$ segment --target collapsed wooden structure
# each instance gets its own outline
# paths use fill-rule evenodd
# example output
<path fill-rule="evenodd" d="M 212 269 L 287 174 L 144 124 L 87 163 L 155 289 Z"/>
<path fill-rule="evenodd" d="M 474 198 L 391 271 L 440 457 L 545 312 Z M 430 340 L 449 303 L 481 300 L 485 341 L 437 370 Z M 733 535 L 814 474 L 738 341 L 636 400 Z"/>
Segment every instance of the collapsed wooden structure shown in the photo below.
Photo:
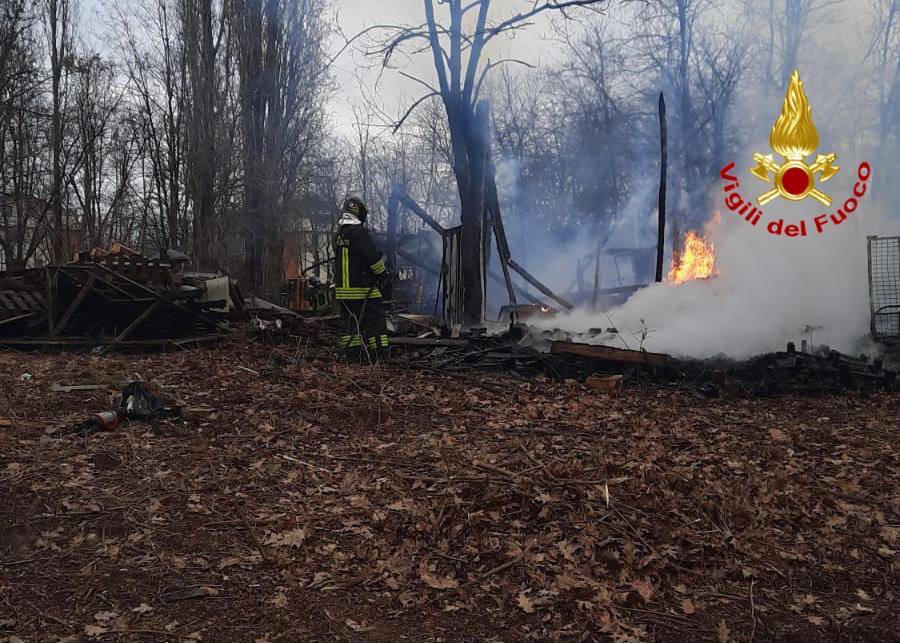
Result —
<path fill-rule="evenodd" d="M 685 387 L 708 396 L 727 395 L 766 397 L 790 392 L 808 395 L 857 391 L 896 390 L 897 371 L 886 366 L 882 359 L 842 354 L 825 346 L 797 350 L 793 343 L 788 344 L 786 350 L 763 354 L 744 361 L 721 359 L 700 360 L 674 357 L 667 354 L 566 341 L 551 341 L 548 353 L 522 343 L 524 329 L 518 328 L 499 335 L 462 336 L 455 338 L 433 337 L 395 337 L 390 344 L 402 348 L 411 364 L 425 370 L 468 377 L 475 370 L 514 372 L 526 377 L 543 375 L 556 379 L 586 380 L 594 376 L 623 376 L 629 382 L 644 381 L 663 386 Z"/>
<path fill-rule="evenodd" d="M 439 223 L 407 193 L 399 187 L 395 187 L 390 194 L 387 206 L 388 213 L 387 228 L 387 262 L 396 269 L 398 257 L 434 274 L 437 268 L 426 264 L 419 258 L 405 250 L 399 242 L 399 223 L 401 210 L 405 208 L 441 236 L 443 252 L 439 275 L 442 304 L 441 311 L 444 323 L 449 326 L 463 323 L 462 247 L 460 242 L 461 226 L 446 228 Z M 549 299 L 566 309 L 573 309 L 573 304 L 554 292 L 513 259 L 507 241 L 493 177 L 493 171 L 489 170 L 488 175 L 484 224 L 495 236 L 502 274 L 485 268 L 485 277 L 505 286 L 511 306 L 517 305 L 517 295 L 536 305 L 546 305 L 544 301 L 514 283 L 511 278 L 511 271 L 515 272 L 527 283 Z M 484 261 L 482 265 L 486 267 L 488 262 Z"/>
<path fill-rule="evenodd" d="M 93 346 L 124 347 L 134 346 L 149 347 L 179 346 L 214 341 L 223 334 L 223 313 L 215 311 L 225 305 L 225 301 L 203 301 L 206 289 L 186 284 L 170 258 L 151 259 L 130 251 L 94 256 L 84 252 L 74 263 L 0 273 L 0 346 L 12 347 Z"/>

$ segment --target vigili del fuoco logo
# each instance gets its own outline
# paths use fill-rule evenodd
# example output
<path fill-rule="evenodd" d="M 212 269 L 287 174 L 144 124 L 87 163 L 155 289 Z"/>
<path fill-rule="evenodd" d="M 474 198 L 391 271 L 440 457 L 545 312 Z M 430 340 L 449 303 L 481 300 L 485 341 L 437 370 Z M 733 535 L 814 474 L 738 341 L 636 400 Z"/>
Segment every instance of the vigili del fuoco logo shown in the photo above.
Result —
<path fill-rule="evenodd" d="M 760 208 L 779 198 L 796 202 L 811 198 L 830 209 L 834 199 L 816 186 L 826 182 L 840 172 L 841 168 L 835 164 L 838 155 L 834 152 L 818 153 L 810 165 L 805 161 L 819 148 L 819 135 L 812 118 L 812 110 L 805 94 L 799 72 L 795 70 L 791 77 L 780 114 L 771 130 L 769 140 L 771 149 L 784 159 L 779 163 L 772 154 L 754 153 L 752 158 L 756 165 L 749 170 L 756 179 L 774 186 L 756 197 L 756 205 L 739 194 L 740 180 L 732 174 L 736 165 L 733 161 L 719 172 L 726 184 L 723 189 L 725 206 L 756 227 L 765 216 Z M 770 234 L 791 237 L 806 237 L 813 228 L 820 235 L 830 225 L 839 225 L 857 209 L 866 192 L 871 170 L 869 163 L 861 162 L 857 169 L 853 192 L 834 213 L 822 213 L 812 218 L 812 224 L 808 226 L 805 218 L 796 223 L 785 224 L 785 218 L 770 218 L 765 227 Z"/>

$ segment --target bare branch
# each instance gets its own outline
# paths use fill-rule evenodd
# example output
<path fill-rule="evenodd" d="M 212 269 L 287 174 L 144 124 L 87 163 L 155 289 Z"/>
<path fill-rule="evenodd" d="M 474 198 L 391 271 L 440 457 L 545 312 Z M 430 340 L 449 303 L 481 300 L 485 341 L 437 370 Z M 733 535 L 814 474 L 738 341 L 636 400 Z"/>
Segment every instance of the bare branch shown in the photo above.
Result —
<path fill-rule="evenodd" d="M 531 11 L 520 13 L 505 20 L 498 25 L 487 29 L 484 41 L 486 42 L 498 35 L 522 23 L 539 14 L 549 10 L 564 10 L 568 8 L 583 7 L 588 7 L 605 3 L 608 0 L 575 0 L 551 1 L 549 0 L 540 5 L 536 0 Z"/>
<path fill-rule="evenodd" d="M 420 98 L 411 105 L 393 128 L 393 133 L 396 133 L 414 110 L 422 103 L 435 96 L 440 96 L 440 92 L 430 92 Z"/>
<path fill-rule="evenodd" d="M 514 63 L 522 65 L 531 69 L 536 69 L 535 65 L 519 59 L 511 58 L 505 58 L 494 62 L 488 61 L 488 63 L 483 70 L 473 93 L 474 100 L 477 100 L 480 94 L 481 88 L 489 72 L 493 69 L 501 65 L 508 63 Z"/>
<path fill-rule="evenodd" d="M 468 67 L 465 80 L 463 100 L 470 103 L 473 93 L 473 86 L 479 62 L 483 49 L 485 41 L 484 29 L 490 5 L 490 0 L 481 0 L 480 9 L 477 23 L 475 36 L 469 57 Z"/>
<path fill-rule="evenodd" d="M 433 0 L 424 0 L 427 21 L 428 23 L 429 36 L 436 72 L 438 77 L 442 95 L 447 95 L 449 92 L 446 69 L 444 65 L 444 60 L 441 54 L 441 49 L 438 36 L 435 18 Z"/>
<path fill-rule="evenodd" d="M 423 80 L 405 72 L 399 70 L 399 74 L 409 79 L 422 85 L 431 91 L 440 94 L 439 90 Z"/>

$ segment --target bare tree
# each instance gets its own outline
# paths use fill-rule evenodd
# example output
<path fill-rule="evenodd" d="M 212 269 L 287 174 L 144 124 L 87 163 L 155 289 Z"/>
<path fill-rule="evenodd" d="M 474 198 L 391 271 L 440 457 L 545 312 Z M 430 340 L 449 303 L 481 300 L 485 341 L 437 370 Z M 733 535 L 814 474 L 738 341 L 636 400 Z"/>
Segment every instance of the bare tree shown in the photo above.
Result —
<path fill-rule="evenodd" d="M 193 245 L 195 261 L 204 266 L 211 264 L 214 235 L 213 222 L 215 215 L 215 187 L 218 170 L 217 137 L 221 127 L 222 103 L 220 96 L 222 89 L 217 64 L 226 35 L 227 15 L 226 6 L 214 6 L 214 0 L 182 0 L 181 7 L 185 59 L 188 72 L 190 99 L 187 127 L 187 167 L 193 211 Z M 218 12 L 218 24 L 214 24 Z"/>
<path fill-rule="evenodd" d="M 781 95 L 787 86 L 792 72 L 800 64 L 801 48 L 815 32 L 817 26 L 827 24 L 834 16 L 834 10 L 846 0 L 744 0 L 745 14 L 765 37 L 754 41 L 751 45 L 755 59 L 760 65 L 760 79 L 765 89 L 773 96 Z"/>
<path fill-rule="evenodd" d="M 58 262 L 63 261 L 68 252 L 68 228 L 64 229 L 63 218 L 63 168 L 62 164 L 63 146 L 63 123 L 62 112 L 64 99 L 62 89 L 63 72 L 71 54 L 72 43 L 70 6 L 70 0 L 44 0 L 47 40 L 50 58 L 52 108 L 51 127 L 52 177 L 50 202 L 52 210 L 52 229 L 53 259 Z"/>
<path fill-rule="evenodd" d="M 420 25 L 396 28 L 396 33 L 388 42 L 374 51 L 383 56 L 383 63 L 387 67 L 393 53 L 404 44 L 415 46 L 424 43 L 432 58 L 438 86 L 421 79 L 415 79 L 429 91 L 414 103 L 398 123 L 398 128 L 411 111 L 432 96 L 439 96 L 443 103 L 449 128 L 454 170 L 461 207 L 461 243 L 464 320 L 467 324 L 479 324 L 484 317 L 484 268 L 482 264 L 484 192 L 488 138 L 488 109 L 486 104 L 479 107 L 480 90 L 489 72 L 510 60 L 482 61 L 485 47 L 498 36 L 525 28 L 535 16 L 548 11 L 566 12 L 578 8 L 598 9 L 605 0 L 582 0 L 522 2 L 525 6 L 521 12 L 491 21 L 491 0 L 449 0 L 439 3 L 445 10 L 443 18 L 437 17 L 433 0 L 424 0 L 425 22 Z M 473 28 L 466 30 L 467 20 L 473 16 Z"/>
<path fill-rule="evenodd" d="M 178 248 L 181 240 L 188 241 L 181 232 L 186 214 L 183 183 L 185 147 L 186 78 L 187 74 L 183 46 L 177 36 L 179 29 L 177 16 L 169 0 L 151 0 L 137 6 L 137 17 L 120 12 L 119 16 L 124 34 L 124 45 L 128 54 L 126 61 L 132 92 L 131 96 L 137 116 L 148 167 L 142 176 L 147 182 L 147 205 L 154 204 L 153 215 L 147 222 L 152 229 L 153 246 Z M 148 29 L 153 38 L 147 39 L 139 31 L 140 26 Z"/>
<path fill-rule="evenodd" d="M 881 165 L 893 164 L 895 171 L 900 165 L 897 160 L 896 150 L 900 137 L 900 3 L 896 0 L 871 0 L 874 13 L 872 40 L 866 57 L 875 63 L 876 74 L 878 156 Z"/>
<path fill-rule="evenodd" d="M 272 293 L 280 280 L 282 270 L 280 232 L 285 208 L 293 199 L 304 171 L 304 163 L 321 133 L 321 110 L 327 65 L 321 46 L 326 27 L 322 19 L 323 5 L 322 0 L 235 0 L 233 16 L 239 59 L 242 150 L 244 181 L 245 242 L 244 246 L 247 275 L 251 286 L 258 291 Z"/>
<path fill-rule="evenodd" d="M 79 238 L 81 246 L 89 248 L 102 243 L 104 228 L 127 190 L 136 151 L 135 138 L 129 133 L 113 132 L 119 125 L 122 91 L 115 88 L 115 67 L 96 53 L 73 59 L 72 66 L 78 72 L 72 89 L 78 142 L 76 159 L 67 165 L 72 169 L 65 179 L 78 203 L 80 212 Z M 108 190 L 107 185 L 111 176 L 115 176 L 115 187 Z M 117 156 L 115 168 L 108 168 L 108 162 Z M 80 182 L 74 176 L 80 171 Z"/>
<path fill-rule="evenodd" d="M 734 102 L 739 81 L 744 77 L 745 35 L 738 23 L 726 21 L 721 5 L 711 0 L 660 0 L 639 11 L 634 53 L 638 70 L 656 79 L 657 85 L 646 98 L 647 105 L 655 105 L 657 90 L 675 98 L 670 104 L 671 161 L 672 209 L 670 214 L 673 248 L 677 251 L 684 228 L 697 226 L 705 215 L 705 208 L 697 208 L 696 204 L 705 203 L 709 186 L 717 174 L 719 163 L 733 141 L 728 139 L 726 126 L 728 111 Z"/>

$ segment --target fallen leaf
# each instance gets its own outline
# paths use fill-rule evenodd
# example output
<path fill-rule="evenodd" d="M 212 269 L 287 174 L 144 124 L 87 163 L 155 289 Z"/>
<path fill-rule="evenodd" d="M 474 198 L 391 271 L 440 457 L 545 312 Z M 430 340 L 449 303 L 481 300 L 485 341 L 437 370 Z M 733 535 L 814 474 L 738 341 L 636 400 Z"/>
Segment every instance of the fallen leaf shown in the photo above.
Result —
<path fill-rule="evenodd" d="M 719 643 L 728 643 L 730 635 L 730 631 L 725 620 L 724 619 L 719 622 L 717 630 L 717 636 Z"/>
<path fill-rule="evenodd" d="M 689 615 L 695 613 L 695 607 L 691 599 L 684 599 L 682 602 L 682 609 L 684 613 Z"/>
<path fill-rule="evenodd" d="M 138 607 L 132 609 L 132 612 L 135 612 L 141 614 L 147 613 L 153 611 L 153 607 L 150 606 L 145 603 L 141 603 Z"/>
<path fill-rule="evenodd" d="M 238 565 L 244 560 L 238 556 L 233 556 L 221 560 L 217 566 L 218 570 L 222 570 L 232 566 Z"/>
<path fill-rule="evenodd" d="M 448 589 L 457 588 L 459 584 L 455 579 L 447 577 L 443 578 L 438 577 L 430 573 L 425 569 L 420 569 L 420 577 L 423 582 L 430 587 L 436 589 Z"/>
<path fill-rule="evenodd" d="M 289 602 L 287 596 L 283 593 L 280 592 L 274 596 L 269 602 L 277 607 L 282 608 L 287 606 Z"/>
<path fill-rule="evenodd" d="M 775 428 L 771 428 L 769 431 L 770 437 L 775 441 L 784 441 L 788 438 L 785 433 L 779 429 Z"/>
<path fill-rule="evenodd" d="M 632 582 L 631 586 L 638 592 L 645 602 L 649 602 L 653 595 L 653 588 L 649 581 L 645 579 L 639 579 Z"/>
<path fill-rule="evenodd" d="M 533 601 L 523 592 L 519 592 L 517 599 L 517 604 L 524 612 L 529 613 L 534 613 L 534 608 Z"/>
<path fill-rule="evenodd" d="M 368 626 L 358 623 L 351 619 L 346 619 L 345 624 L 351 629 L 357 632 L 367 632 L 375 630 L 376 628 L 372 626 Z"/>
<path fill-rule="evenodd" d="M 268 536 L 264 542 L 265 545 L 297 548 L 302 545 L 306 538 L 306 532 L 301 528 L 278 533 L 273 533 Z"/>
<path fill-rule="evenodd" d="M 94 616 L 95 620 L 102 622 L 107 622 L 114 619 L 118 617 L 118 613 L 109 611 L 103 611 L 95 614 Z"/>
<path fill-rule="evenodd" d="M 99 636 L 108 632 L 107 628 L 102 627 L 93 625 L 85 625 L 83 629 L 85 635 L 91 638 L 95 638 Z"/>
<path fill-rule="evenodd" d="M 815 625 L 820 626 L 824 624 L 824 620 L 822 617 L 809 615 L 811 616 L 806 616 L 806 620 Z"/>

